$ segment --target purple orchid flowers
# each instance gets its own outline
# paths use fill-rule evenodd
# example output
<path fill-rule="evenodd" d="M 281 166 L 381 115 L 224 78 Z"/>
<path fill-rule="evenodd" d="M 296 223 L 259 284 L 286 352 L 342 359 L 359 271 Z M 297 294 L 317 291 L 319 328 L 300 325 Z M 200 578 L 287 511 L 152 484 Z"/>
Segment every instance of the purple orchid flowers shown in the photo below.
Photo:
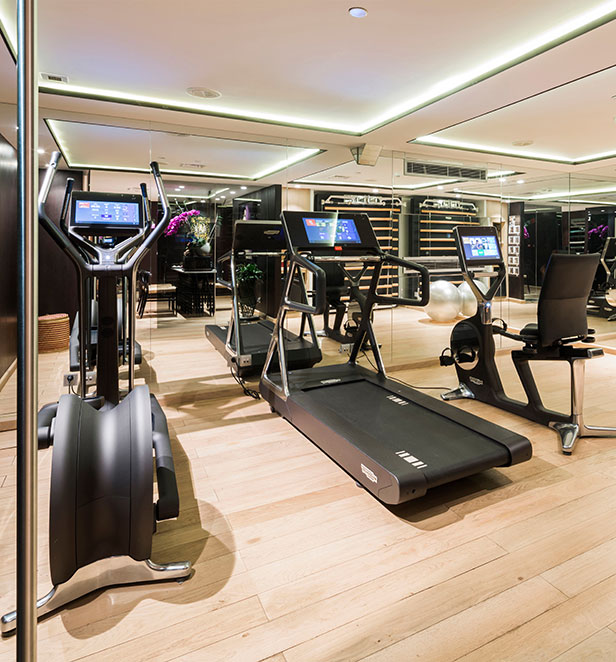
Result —
<path fill-rule="evenodd" d="M 202 213 L 198 210 L 190 210 L 181 213 L 172 219 L 169 223 L 164 233 L 165 236 L 168 236 L 176 234 L 184 222 L 188 222 L 191 217 L 198 216 Z"/>

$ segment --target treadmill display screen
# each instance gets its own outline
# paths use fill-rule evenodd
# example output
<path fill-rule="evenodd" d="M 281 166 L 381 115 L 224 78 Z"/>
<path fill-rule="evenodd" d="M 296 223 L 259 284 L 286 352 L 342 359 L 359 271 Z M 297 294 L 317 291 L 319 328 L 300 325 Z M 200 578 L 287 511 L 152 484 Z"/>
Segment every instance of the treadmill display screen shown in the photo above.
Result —
<path fill-rule="evenodd" d="M 304 217 L 303 222 L 309 244 L 325 246 L 332 246 L 336 244 L 360 244 L 361 240 L 354 220 L 350 218 L 340 218 L 336 219 L 328 218 L 318 218 Z"/>
<path fill-rule="evenodd" d="M 473 236 L 462 236 L 462 243 L 465 259 L 469 262 L 479 262 L 488 260 L 492 261 L 497 260 L 502 260 L 502 257 L 496 236 L 492 235 L 475 235 Z"/>
<path fill-rule="evenodd" d="M 74 209 L 73 223 L 76 225 L 100 225 L 122 227 L 139 227 L 141 222 L 140 217 L 140 204 L 135 202 L 92 200 L 77 200 Z"/>

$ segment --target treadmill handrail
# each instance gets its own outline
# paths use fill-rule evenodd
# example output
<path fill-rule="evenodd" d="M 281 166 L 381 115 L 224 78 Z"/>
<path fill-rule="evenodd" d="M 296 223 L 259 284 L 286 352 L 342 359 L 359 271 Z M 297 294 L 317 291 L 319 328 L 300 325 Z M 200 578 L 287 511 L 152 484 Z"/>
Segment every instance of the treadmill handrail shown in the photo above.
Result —
<path fill-rule="evenodd" d="M 394 304 L 408 306 L 425 306 L 429 302 L 430 290 L 430 273 L 427 267 L 415 262 L 387 253 L 382 253 L 382 259 L 383 263 L 390 263 L 404 268 L 410 271 L 415 271 L 419 272 L 421 279 L 421 297 L 412 299 L 405 297 L 399 297 L 380 295 L 375 293 L 374 297 L 375 303 L 390 304 Z"/>
<path fill-rule="evenodd" d="M 296 267 L 305 269 L 313 274 L 314 278 L 313 287 L 313 305 L 293 300 L 289 297 L 290 287 L 286 288 L 283 294 L 283 305 L 288 310 L 315 315 L 319 315 L 323 314 L 326 303 L 326 278 L 324 270 L 307 258 L 297 253 L 292 253 L 289 262 L 290 277 L 293 278 L 293 273 Z"/>

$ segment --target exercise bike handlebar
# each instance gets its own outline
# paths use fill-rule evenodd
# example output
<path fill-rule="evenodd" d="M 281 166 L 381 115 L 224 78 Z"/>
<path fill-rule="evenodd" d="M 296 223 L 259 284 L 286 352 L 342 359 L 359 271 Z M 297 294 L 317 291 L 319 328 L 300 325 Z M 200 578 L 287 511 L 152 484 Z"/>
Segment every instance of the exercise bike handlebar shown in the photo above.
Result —
<path fill-rule="evenodd" d="M 394 304 L 408 306 L 425 306 L 429 302 L 430 290 L 430 274 L 428 269 L 424 266 L 419 264 L 393 255 L 388 253 L 382 253 L 382 262 L 391 264 L 402 267 L 406 269 L 418 272 L 421 279 L 421 296 L 418 298 L 397 297 L 374 294 L 374 300 L 376 303 L 389 304 Z"/>

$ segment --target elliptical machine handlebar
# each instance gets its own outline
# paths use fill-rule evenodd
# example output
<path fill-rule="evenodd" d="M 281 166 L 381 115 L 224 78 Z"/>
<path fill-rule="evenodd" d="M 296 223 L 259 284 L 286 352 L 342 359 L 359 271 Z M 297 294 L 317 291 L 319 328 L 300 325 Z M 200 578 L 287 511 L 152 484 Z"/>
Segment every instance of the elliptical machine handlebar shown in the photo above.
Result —
<path fill-rule="evenodd" d="M 167 227 L 170 219 L 170 209 L 166 192 L 163 183 L 158 163 L 154 160 L 150 165 L 159 197 L 160 203 L 163 209 L 163 217 L 149 233 L 145 241 L 141 244 L 130 258 L 126 264 L 126 270 L 132 270 L 137 268 L 147 252 L 162 234 Z"/>
<path fill-rule="evenodd" d="M 39 219 L 45 229 L 58 246 L 68 255 L 75 265 L 79 272 L 86 273 L 89 271 L 89 265 L 75 246 L 69 241 L 68 236 L 57 227 L 49 217 L 46 210 L 46 204 L 61 155 L 59 151 L 53 152 L 45 173 L 44 179 L 39 194 L 38 205 Z M 74 180 L 67 181 L 67 192 L 73 188 Z M 65 194 L 63 208 L 68 205 L 68 200 L 70 196 Z"/>
<path fill-rule="evenodd" d="M 168 225 L 170 210 L 159 167 L 157 162 L 152 162 L 150 165 L 161 204 L 163 208 L 163 216 L 152 231 L 148 228 L 134 236 L 120 243 L 114 250 L 118 260 L 123 260 L 128 253 L 143 237 L 145 232 L 147 237 L 125 261 L 111 265 L 107 264 L 103 267 L 98 264 L 87 260 L 70 240 L 68 235 L 56 226 L 49 217 L 46 210 L 46 204 L 61 156 L 60 152 L 56 151 L 51 156 L 39 194 L 39 217 L 45 229 L 62 250 L 66 252 L 79 270 L 90 275 L 94 275 L 102 268 L 107 272 L 114 271 L 120 276 L 136 270 L 146 253 L 159 238 Z M 74 184 L 74 180 L 68 179 L 61 214 L 62 230 L 66 227 L 65 221 L 70 198 Z M 147 190 L 142 183 L 141 188 L 145 218 L 149 220 L 149 214 L 146 207 L 147 197 Z"/>

